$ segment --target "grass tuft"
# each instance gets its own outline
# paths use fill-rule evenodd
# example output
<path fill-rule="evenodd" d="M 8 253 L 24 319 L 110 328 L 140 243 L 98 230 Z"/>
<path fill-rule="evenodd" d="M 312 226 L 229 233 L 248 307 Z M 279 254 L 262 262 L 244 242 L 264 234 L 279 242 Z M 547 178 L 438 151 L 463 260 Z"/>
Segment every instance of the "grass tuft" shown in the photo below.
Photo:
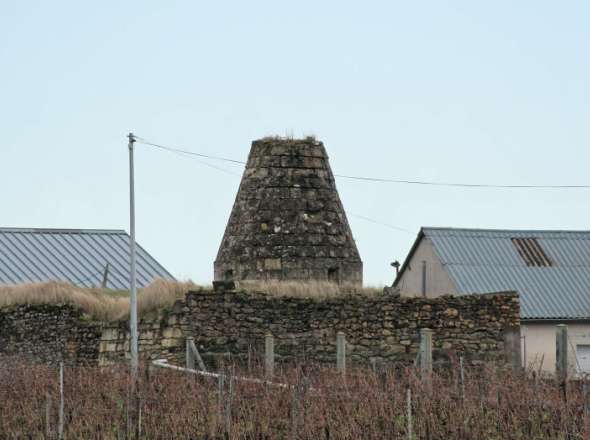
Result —
<path fill-rule="evenodd" d="M 266 293 L 273 296 L 326 299 L 345 295 L 356 294 L 372 297 L 380 295 L 383 291 L 383 287 L 357 287 L 350 285 L 340 285 L 332 282 L 322 281 L 308 281 L 304 282 L 298 281 L 287 281 L 270 280 L 266 281 L 240 281 L 240 287 L 248 291 L 257 291 Z"/>
<path fill-rule="evenodd" d="M 0 285 L 0 308 L 17 305 L 32 304 L 67 304 L 78 307 L 94 319 L 108 321 L 128 318 L 130 307 L 129 292 L 94 288 L 82 288 L 63 282 L 51 281 L 40 283 L 31 283 L 16 285 Z M 144 316 L 171 305 L 178 299 L 183 298 L 185 293 L 189 290 L 199 288 L 199 286 L 190 281 L 181 282 L 157 279 L 144 289 L 138 289 L 138 316 Z"/>

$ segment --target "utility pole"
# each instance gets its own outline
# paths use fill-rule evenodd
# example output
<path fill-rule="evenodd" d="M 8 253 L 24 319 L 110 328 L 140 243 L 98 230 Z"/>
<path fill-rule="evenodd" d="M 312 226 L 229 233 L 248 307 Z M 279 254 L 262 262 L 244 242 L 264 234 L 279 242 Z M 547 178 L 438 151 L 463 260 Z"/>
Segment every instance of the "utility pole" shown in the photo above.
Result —
<path fill-rule="evenodd" d="M 130 182 L 130 330 L 131 336 L 130 347 L 131 363 L 132 385 L 134 388 L 137 381 L 139 360 L 138 359 L 138 341 L 137 318 L 137 303 L 136 280 L 136 260 L 135 237 L 135 208 L 134 185 L 134 145 L 136 139 L 133 133 L 129 133 L 128 138 Z"/>

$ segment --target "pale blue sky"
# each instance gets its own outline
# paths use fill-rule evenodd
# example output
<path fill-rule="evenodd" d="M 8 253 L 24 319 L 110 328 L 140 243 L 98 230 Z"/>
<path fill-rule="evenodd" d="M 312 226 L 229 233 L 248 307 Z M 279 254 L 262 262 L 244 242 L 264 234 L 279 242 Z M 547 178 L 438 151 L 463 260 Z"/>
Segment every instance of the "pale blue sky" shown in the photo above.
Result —
<path fill-rule="evenodd" d="M 1 226 L 128 229 L 127 149 L 125 136 L 129 130 L 153 142 L 245 160 L 252 140 L 270 134 L 315 135 L 326 144 L 334 173 L 393 178 L 516 184 L 589 184 L 590 90 L 590 2 L 521 1 L 299 2 L 266 1 L 232 2 L 73 2 L 3 2 L 0 11 Z M 346 211 L 413 231 L 407 234 L 349 217 L 365 268 L 366 284 L 391 283 L 391 260 L 404 258 L 421 225 L 459 227 L 589 229 L 590 190 L 554 191 L 451 189 L 336 180 Z M 137 240 L 176 276 L 206 283 L 212 278 L 214 260 L 240 179 L 203 165 L 197 161 L 137 145 Z M 239 166 L 214 162 L 239 174 Z"/>

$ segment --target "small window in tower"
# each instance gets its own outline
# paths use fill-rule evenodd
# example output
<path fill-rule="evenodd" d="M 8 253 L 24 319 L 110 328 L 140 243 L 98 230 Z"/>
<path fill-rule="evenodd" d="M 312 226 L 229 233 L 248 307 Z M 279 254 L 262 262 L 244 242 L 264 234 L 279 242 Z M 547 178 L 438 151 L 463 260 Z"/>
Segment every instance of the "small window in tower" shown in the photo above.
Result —
<path fill-rule="evenodd" d="M 225 281 L 233 281 L 233 270 L 230 269 L 225 271 Z"/>
<path fill-rule="evenodd" d="M 338 272 L 338 268 L 329 268 L 328 271 L 328 281 L 337 283 L 339 281 Z"/>
<path fill-rule="evenodd" d="M 530 267 L 551 267 L 553 264 L 550 258 L 546 254 L 536 238 L 512 238 L 511 240 L 525 264 Z"/>

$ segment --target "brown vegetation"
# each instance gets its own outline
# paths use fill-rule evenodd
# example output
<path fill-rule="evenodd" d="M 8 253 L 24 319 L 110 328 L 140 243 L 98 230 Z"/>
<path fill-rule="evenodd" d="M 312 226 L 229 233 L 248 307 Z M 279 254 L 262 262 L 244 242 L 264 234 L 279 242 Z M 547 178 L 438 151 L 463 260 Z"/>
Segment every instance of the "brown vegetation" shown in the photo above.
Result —
<path fill-rule="evenodd" d="M 350 294 L 356 294 L 370 296 L 375 296 L 380 294 L 384 291 L 382 287 L 368 287 L 360 288 L 348 285 L 341 285 L 336 283 L 325 281 L 309 281 L 305 282 L 297 281 L 286 281 L 271 280 L 267 281 L 243 281 L 239 283 L 239 287 L 251 291 L 263 292 L 270 295 L 291 297 L 316 298 L 320 299 L 329 298 Z"/>
<path fill-rule="evenodd" d="M 51 282 L 23 284 L 17 285 L 0 285 L 0 307 L 23 304 L 69 304 L 80 308 L 94 319 L 108 321 L 123 319 L 129 315 L 129 292 L 94 288 L 82 288 L 64 282 L 52 281 Z M 240 283 L 240 288 L 252 291 L 257 291 L 277 296 L 301 297 L 322 299 L 348 294 L 358 294 L 372 296 L 382 293 L 382 288 L 370 287 L 360 289 L 352 287 L 342 286 L 334 283 L 313 281 L 307 282 L 292 282 L 267 281 L 263 282 L 246 282 Z M 172 306 L 177 299 L 182 299 L 189 290 L 200 290 L 202 287 L 190 281 L 182 282 L 158 279 L 145 288 L 138 290 L 138 312 L 141 317 Z"/>
<path fill-rule="evenodd" d="M 484 367 L 470 367 L 465 372 L 465 380 L 462 387 L 457 364 L 433 376 L 431 387 L 422 383 L 412 368 L 392 368 L 376 373 L 370 370 L 353 370 L 344 378 L 332 369 L 308 365 L 307 368 L 285 367 L 275 379 L 290 385 L 284 388 L 226 380 L 223 401 L 219 401 L 219 384 L 216 378 L 195 376 L 168 370 L 143 368 L 139 385 L 142 439 L 172 438 L 177 439 L 407 439 L 407 389 L 411 388 L 412 438 L 437 440 L 590 439 L 590 421 L 579 383 L 569 383 L 567 400 L 554 381 L 536 381 L 530 377 Z M 129 377 L 123 365 L 109 369 L 66 367 L 65 372 L 65 438 L 104 439 L 124 438 L 126 414 L 128 409 Z M 56 433 L 59 391 L 57 367 L 15 364 L 3 366 L 0 375 L 0 438 L 42 438 L 47 426 Z M 252 377 L 259 369 L 238 372 Z M 49 418 L 45 418 L 48 396 L 50 401 Z"/>
<path fill-rule="evenodd" d="M 78 287 L 64 282 L 51 281 L 50 282 L 0 286 L 0 307 L 22 304 L 69 304 L 80 308 L 94 319 L 109 321 L 125 318 L 129 315 L 129 291 L 111 291 L 104 289 Z M 138 290 L 138 314 L 141 316 L 172 305 L 176 299 L 182 298 L 188 290 L 200 288 L 196 284 L 190 282 L 180 282 L 158 279 L 145 288 Z"/>

